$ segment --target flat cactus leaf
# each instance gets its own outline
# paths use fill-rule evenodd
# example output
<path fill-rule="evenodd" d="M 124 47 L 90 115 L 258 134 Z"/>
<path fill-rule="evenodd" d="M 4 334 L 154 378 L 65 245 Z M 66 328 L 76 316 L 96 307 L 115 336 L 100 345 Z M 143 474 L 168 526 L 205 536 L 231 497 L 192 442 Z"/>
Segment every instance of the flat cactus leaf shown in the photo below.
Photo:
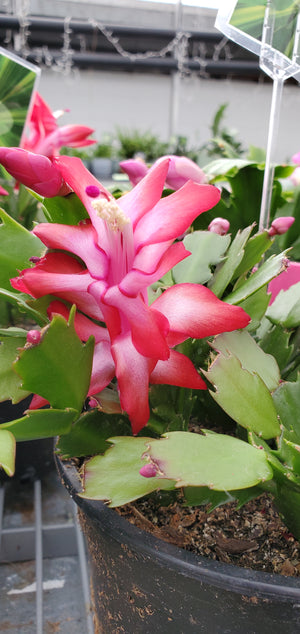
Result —
<path fill-rule="evenodd" d="M 22 418 L 2 424 L 0 430 L 6 430 L 12 433 L 16 441 L 22 441 L 54 437 L 58 435 L 67 434 L 70 432 L 73 421 L 77 419 L 78 413 L 76 410 L 70 408 L 63 410 L 52 409 L 32 410 L 27 410 Z"/>
<path fill-rule="evenodd" d="M 300 476 L 300 444 L 296 444 L 290 441 L 283 437 L 281 443 L 280 449 L 278 453 L 280 459 L 290 467 L 294 473 Z"/>
<path fill-rule="evenodd" d="M 268 307 L 270 299 L 270 295 L 267 291 L 267 285 L 260 288 L 248 297 L 237 304 L 239 306 L 244 309 L 247 314 L 251 317 L 251 322 L 248 324 L 247 329 L 248 332 L 256 332 L 259 327 Z"/>
<path fill-rule="evenodd" d="M 43 198 L 43 210 L 46 218 L 49 222 L 62 224 L 75 225 L 89 216 L 83 204 L 75 193 L 73 192 L 65 196 L 58 196 L 51 198 Z"/>
<path fill-rule="evenodd" d="M 235 271 L 235 277 L 237 278 L 246 273 L 250 270 L 260 262 L 262 256 L 272 244 L 272 241 L 269 236 L 266 230 L 251 237 L 246 244 L 244 251 L 244 255 L 238 267 Z"/>
<path fill-rule="evenodd" d="M 49 321 L 47 317 L 34 307 L 39 300 L 32 300 L 32 298 L 27 295 L 23 293 L 14 292 L 1 288 L 0 289 L 0 300 L 5 300 L 11 304 L 18 306 L 20 311 L 26 314 L 34 320 L 38 325 L 43 326 Z"/>
<path fill-rule="evenodd" d="M 279 325 L 272 325 L 270 329 L 263 335 L 259 343 L 260 347 L 268 354 L 272 354 L 276 360 L 280 370 L 283 371 L 286 367 L 294 351 L 294 346 L 290 343 L 291 333 L 286 331 Z"/>
<path fill-rule="evenodd" d="M 29 258 L 33 256 L 39 256 L 45 251 L 45 247 L 39 239 L 12 218 L 2 209 L 0 209 L 0 287 L 11 290 L 10 279 L 16 276 L 19 270 L 30 267 Z"/>
<path fill-rule="evenodd" d="M 175 483 L 169 480 L 165 480 L 152 477 L 144 477 L 139 472 L 145 462 L 142 457 L 151 439 L 144 437 L 115 437 L 108 439 L 112 445 L 105 454 L 93 457 L 85 464 L 84 475 L 84 492 L 80 495 L 86 498 L 107 501 L 111 507 L 120 506 L 159 489 L 169 490 L 174 489 Z"/>
<path fill-rule="evenodd" d="M 283 382 L 273 394 L 273 399 L 278 414 L 284 429 L 284 435 L 287 439 L 296 444 L 300 445 L 300 376 L 296 382 Z"/>
<path fill-rule="evenodd" d="M 85 345 L 81 342 L 74 329 L 74 312 L 71 311 L 69 322 L 59 315 L 55 316 L 48 327 L 43 329 L 40 344 L 27 347 L 20 352 L 19 358 L 14 365 L 14 369 L 22 379 L 22 388 L 36 394 L 46 399 L 54 408 L 61 409 L 68 407 L 81 411 L 89 386 L 93 355 L 93 337 Z"/>
<path fill-rule="evenodd" d="M 267 311 L 266 315 L 272 323 L 279 324 L 285 328 L 297 328 L 300 324 L 300 282 L 298 282 L 285 291 L 281 290 Z"/>
<path fill-rule="evenodd" d="M 225 290 L 228 285 L 234 277 L 235 271 L 241 262 L 244 256 L 244 249 L 248 239 L 252 230 L 252 225 L 241 231 L 238 232 L 226 254 L 226 260 L 221 264 L 217 268 L 213 276 L 208 285 L 217 297 L 222 297 Z"/>
<path fill-rule="evenodd" d="M 8 431 L 0 429 L 0 468 L 4 469 L 7 475 L 12 476 L 15 470 L 15 456 L 16 448 L 15 450 L 16 443 L 15 439 L 12 433 Z"/>
<path fill-rule="evenodd" d="M 205 486 L 217 491 L 231 491 L 255 486 L 260 482 L 271 479 L 273 475 L 272 470 L 269 465 L 264 451 L 255 449 L 245 442 L 233 437 L 204 430 L 204 434 L 193 434 L 189 432 L 170 432 L 160 439 L 147 440 L 148 446 L 144 454 L 148 464 L 153 465 L 157 470 L 156 480 L 167 478 L 176 481 L 176 487 L 199 486 Z"/>
<path fill-rule="evenodd" d="M 205 284 L 212 276 L 211 266 L 218 264 L 222 259 L 230 243 L 230 235 L 222 236 L 212 232 L 206 231 L 196 231 L 187 235 L 183 241 L 186 248 L 191 254 L 190 256 L 178 264 L 172 269 L 172 273 L 175 283 L 182 283 L 187 282 Z"/>
<path fill-rule="evenodd" d="M 273 479 L 277 486 L 278 485 L 286 484 L 286 485 L 300 490 L 300 476 L 292 470 L 288 464 L 281 461 L 280 451 L 272 450 L 266 442 L 260 438 L 253 432 L 249 432 L 248 437 L 249 442 L 252 446 L 264 451 L 266 457 L 273 471 Z"/>
<path fill-rule="evenodd" d="M 18 336 L 11 336 L 12 334 L 10 329 L 8 336 L 0 335 L 0 401 L 10 400 L 15 404 L 30 394 L 30 391 L 22 390 L 22 380 L 13 369 L 13 363 L 18 357 L 20 348 L 24 347 L 26 340 L 26 334 Z"/>
<path fill-rule="evenodd" d="M 97 410 L 92 410 L 82 414 L 74 424 L 69 434 L 60 437 L 56 448 L 63 459 L 75 457 L 82 457 L 89 456 L 101 453 L 108 449 L 111 445 L 107 442 L 107 438 L 111 437 L 112 433 L 118 435 L 130 433 L 130 424 L 127 417 L 120 415 L 106 414 Z"/>
<path fill-rule="evenodd" d="M 245 331 L 236 331 L 228 333 L 224 333 L 215 337 L 212 346 L 215 350 L 219 351 L 224 357 L 228 357 L 232 354 L 239 360 L 243 368 L 252 373 L 255 373 L 261 377 L 269 391 L 273 391 L 279 386 L 280 378 L 279 368 L 273 356 L 264 352 L 256 343 L 249 333 Z"/>
<path fill-rule="evenodd" d="M 277 413 L 271 395 L 264 382 L 257 374 L 243 368 L 241 363 L 238 358 L 232 355 L 226 358 L 220 354 L 214 361 L 207 372 L 204 372 L 205 376 L 214 386 L 216 391 L 209 391 L 212 397 L 229 416 L 243 427 L 249 430 L 254 431 L 257 435 L 267 439 L 275 437 L 280 434 L 280 426 L 277 417 Z"/>
<path fill-rule="evenodd" d="M 224 298 L 227 303 L 234 304 L 238 304 L 267 284 L 281 272 L 285 269 L 286 253 L 282 253 L 278 255 L 273 255 L 260 266 L 257 271 L 248 277 L 243 284 L 239 284 L 237 288 Z"/>

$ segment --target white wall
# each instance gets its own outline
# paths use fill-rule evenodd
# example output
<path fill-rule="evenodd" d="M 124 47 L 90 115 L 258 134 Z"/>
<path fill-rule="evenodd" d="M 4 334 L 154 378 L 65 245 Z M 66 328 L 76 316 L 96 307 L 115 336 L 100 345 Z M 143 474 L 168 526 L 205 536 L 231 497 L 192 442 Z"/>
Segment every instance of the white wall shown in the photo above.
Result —
<path fill-rule="evenodd" d="M 166 141 L 169 137 L 171 104 L 172 98 L 172 76 L 148 74 L 95 71 L 76 71 L 73 76 L 66 76 L 58 72 L 48 70 L 42 72 L 39 88 L 41 94 L 53 109 L 70 108 L 71 112 L 63 117 L 60 124 L 75 123 L 89 125 L 95 128 L 95 138 L 100 141 L 103 133 L 113 132 L 116 126 L 128 129 L 150 130 Z M 226 127 L 237 129 L 239 137 L 246 146 L 250 144 L 266 147 L 268 123 L 271 100 L 271 84 L 240 81 L 201 79 L 195 76 L 180 79 L 180 97 L 178 106 L 177 133 L 185 135 L 189 138 L 191 145 L 203 144 L 209 137 L 209 126 L 218 107 L 223 103 L 229 102 L 225 122 Z M 300 101 L 299 85 L 287 85 L 284 89 L 276 160 L 285 162 L 294 153 L 300 150 L 300 132 L 298 124 Z"/>

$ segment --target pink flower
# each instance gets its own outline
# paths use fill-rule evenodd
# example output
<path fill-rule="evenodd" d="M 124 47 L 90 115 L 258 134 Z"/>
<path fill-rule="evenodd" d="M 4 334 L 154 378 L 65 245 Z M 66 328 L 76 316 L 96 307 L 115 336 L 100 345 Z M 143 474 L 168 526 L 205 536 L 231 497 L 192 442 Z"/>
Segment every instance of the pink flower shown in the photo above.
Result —
<path fill-rule="evenodd" d="M 20 148 L 16 148 L 0 147 L 0 162 L 9 173 L 19 182 L 32 189 L 42 196 L 51 197 L 58 195 L 64 195 L 70 192 L 70 188 L 65 183 L 58 167 L 52 163 L 50 159 L 44 156 L 32 153 Z"/>
<path fill-rule="evenodd" d="M 281 290 L 285 291 L 289 289 L 293 285 L 300 281 L 300 262 L 291 262 L 287 260 L 287 268 L 270 282 L 268 286 L 268 290 L 271 294 L 270 306 L 271 305 Z"/>
<path fill-rule="evenodd" d="M 292 157 L 292 160 L 295 164 L 300 165 L 300 152 L 297 152 L 299 153 L 295 153 Z"/>
<path fill-rule="evenodd" d="M 0 185 L 0 196 L 5 196 L 9 195 L 9 192 L 2 187 Z"/>
<path fill-rule="evenodd" d="M 175 385 L 205 390 L 205 384 L 189 358 L 173 348 L 188 338 L 200 338 L 247 326 L 250 319 L 241 308 L 223 303 L 206 287 L 195 284 L 178 284 L 167 289 L 149 306 L 146 288 L 158 280 L 176 264 L 189 255 L 181 241 L 174 242 L 175 238 L 184 233 L 196 217 L 212 207 L 219 201 L 220 193 L 214 186 L 197 184 L 190 181 L 170 196 L 161 199 L 162 192 L 169 167 L 169 158 L 157 163 L 137 186 L 116 201 L 86 169 L 78 158 L 60 157 L 54 160 L 64 179 L 77 194 L 87 209 L 90 219 L 76 226 L 56 224 L 40 224 L 33 231 L 51 251 L 38 261 L 33 268 L 25 269 L 20 276 L 12 280 L 13 287 L 34 297 L 50 294 L 65 302 L 76 305 L 78 309 L 75 319 L 75 328 L 81 340 L 86 341 L 91 334 L 95 336 L 95 348 L 89 396 L 97 396 L 117 376 L 121 408 L 128 413 L 135 434 L 147 423 L 149 416 L 148 390 L 150 383 Z M 55 312 L 67 317 L 69 311 L 64 302 L 55 300 L 49 307 L 50 318 Z"/>
<path fill-rule="evenodd" d="M 277 235 L 281 235 L 287 232 L 292 225 L 294 223 L 295 219 L 294 217 L 285 216 L 283 217 L 279 217 L 274 219 L 269 230 L 268 231 L 270 237 Z"/>
<path fill-rule="evenodd" d="M 62 146 L 76 147 L 87 146 L 95 143 L 97 141 L 86 138 L 95 131 L 90 127 L 79 125 L 70 125 L 58 127 L 56 118 L 40 95 L 36 93 L 33 107 L 28 125 L 29 129 L 29 133 L 28 137 L 24 139 L 22 145 L 23 149 L 52 158 L 60 153 L 59 151 Z"/>
<path fill-rule="evenodd" d="M 206 176 L 199 166 L 190 159 L 186 157 L 173 155 L 168 155 L 162 157 L 156 161 L 155 165 L 168 158 L 169 160 L 169 166 L 166 179 L 166 186 L 172 189 L 176 190 L 183 186 L 188 180 L 192 180 L 196 183 L 202 184 L 206 182 Z M 134 186 L 145 176 L 149 169 L 142 159 L 131 159 L 120 162 L 120 167 L 128 176 L 131 182 Z"/>

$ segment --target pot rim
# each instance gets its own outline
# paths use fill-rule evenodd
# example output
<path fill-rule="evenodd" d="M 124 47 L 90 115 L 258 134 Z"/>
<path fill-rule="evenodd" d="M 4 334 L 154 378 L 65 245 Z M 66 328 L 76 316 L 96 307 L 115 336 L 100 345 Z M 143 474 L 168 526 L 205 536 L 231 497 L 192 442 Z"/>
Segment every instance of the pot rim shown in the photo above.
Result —
<path fill-rule="evenodd" d="M 119 542 L 126 542 L 137 552 L 142 551 L 161 565 L 167 565 L 176 572 L 220 588 L 224 588 L 236 593 L 254 596 L 264 599 L 271 599 L 283 602 L 293 602 L 295 608 L 300 608 L 300 579 L 248 569 L 230 564 L 215 561 L 166 542 L 132 524 L 101 501 L 90 500 L 80 497 L 81 482 L 78 472 L 71 461 L 62 461 L 56 453 L 55 460 L 58 471 L 63 483 L 71 496 L 84 513 L 101 523 L 101 531 L 109 533 L 110 537 Z"/>

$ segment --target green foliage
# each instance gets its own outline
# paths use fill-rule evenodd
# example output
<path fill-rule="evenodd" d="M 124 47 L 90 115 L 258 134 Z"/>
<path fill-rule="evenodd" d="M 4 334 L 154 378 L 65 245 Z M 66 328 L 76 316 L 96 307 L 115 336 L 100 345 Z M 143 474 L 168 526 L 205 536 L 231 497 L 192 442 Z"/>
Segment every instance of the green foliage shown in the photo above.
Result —
<path fill-rule="evenodd" d="M 220 183 L 222 187 L 221 200 L 213 209 L 199 216 L 193 224 L 195 229 L 206 229 L 210 222 L 216 217 L 226 218 L 230 223 L 230 230 L 233 236 L 240 230 L 254 223 L 258 224 L 259 220 L 264 172 L 264 165 L 240 158 L 232 159 L 227 159 L 217 159 L 203 168 L 207 174 L 210 182 L 215 183 Z M 272 220 L 277 215 L 281 215 L 280 210 L 286 203 L 286 199 L 283 194 L 280 179 L 288 177 L 294 169 L 290 166 L 276 166 L 272 194 L 270 216 Z"/>
<path fill-rule="evenodd" d="M 108 415 L 97 410 L 91 410 L 82 414 L 76 421 L 68 434 L 61 437 L 58 442 L 57 449 L 63 458 L 84 457 L 102 453 L 111 446 L 107 440 L 112 434 L 119 435 L 130 433 L 130 426 L 128 418 L 124 416 L 112 414 Z"/>
<path fill-rule="evenodd" d="M 300 324 L 300 282 L 298 282 L 285 291 L 281 290 L 270 307 L 267 309 L 266 316 L 275 324 L 279 324 L 285 328 L 297 328 Z"/>
<path fill-rule="evenodd" d="M 137 130 L 121 130 L 119 127 L 116 132 L 116 135 L 119 146 L 119 157 L 122 159 L 128 159 L 140 154 L 147 163 L 155 160 L 167 153 L 168 144 L 159 140 L 157 136 L 149 131 L 143 132 L 143 133 Z"/>
<path fill-rule="evenodd" d="M 25 398 L 31 392 L 22 389 L 22 382 L 20 377 L 16 373 L 13 368 L 14 361 L 18 358 L 19 350 L 25 345 L 26 339 L 26 333 L 20 336 L 11 336 L 11 331 L 9 331 L 9 335 L 7 336 L 0 335 L 0 401 L 11 400 L 13 404 L 18 402 Z"/>
<path fill-rule="evenodd" d="M 93 338 L 90 338 L 86 344 L 82 344 L 74 329 L 74 311 L 70 316 L 69 322 L 64 321 L 66 320 L 57 314 L 43 332 L 39 345 L 29 346 L 20 351 L 19 359 L 14 364 L 15 371 L 22 379 L 22 385 L 24 389 L 39 395 L 49 401 L 52 407 L 59 409 L 72 408 L 80 412 L 88 390 L 93 356 Z"/>
<path fill-rule="evenodd" d="M 211 395 L 218 404 L 224 409 L 229 416 L 243 427 L 253 431 L 264 438 L 272 438 L 279 434 L 280 432 L 276 411 L 269 391 L 259 374 L 243 367 L 239 359 L 232 354 L 224 357 L 221 353 L 215 360 L 205 375 L 215 388 L 215 391 L 210 391 Z"/>
<path fill-rule="evenodd" d="M 226 103 L 220 106 L 215 114 L 210 128 L 212 137 L 202 148 L 204 149 L 208 157 L 212 157 L 219 156 L 229 158 L 235 158 L 241 156 L 244 152 L 241 142 L 238 140 L 236 131 L 229 129 L 225 126 L 222 127 L 224 117 L 228 104 Z"/>
<path fill-rule="evenodd" d="M 0 209 L 0 240 L 1 244 L 0 257 L 0 287 L 11 291 L 10 278 L 15 277 L 19 271 L 30 266 L 29 258 L 33 256 L 40 256 L 45 249 L 40 240 L 21 225 L 11 218 L 4 210 Z"/>
<path fill-rule="evenodd" d="M 22 418 L 2 424 L 0 430 L 6 430 L 13 434 L 16 441 L 24 441 L 42 438 L 48 438 L 70 433 L 71 429 L 72 423 L 78 416 L 78 411 L 70 407 L 65 409 L 54 409 L 28 410 Z"/>
<path fill-rule="evenodd" d="M 169 432 L 160 439 L 123 437 L 109 439 L 114 444 L 104 455 L 93 458 L 86 464 L 84 497 L 109 501 L 111 506 L 117 506 L 131 501 L 159 489 L 170 489 L 182 487 L 208 487 L 215 491 L 228 491 L 255 486 L 258 482 L 269 480 L 273 474 L 263 452 L 252 448 L 249 444 L 232 437 L 208 432 L 202 435 L 185 432 Z M 156 477 L 146 478 L 140 475 L 139 471 L 144 464 L 153 465 L 157 470 Z M 121 485 L 126 479 L 126 488 Z M 247 463 L 247 469 L 243 468 Z"/>
<path fill-rule="evenodd" d="M 62 224 L 75 225 L 89 216 L 83 204 L 75 193 L 71 193 L 64 197 L 43 198 L 43 208 L 44 214 L 48 222 L 50 222 Z"/>
<path fill-rule="evenodd" d="M 15 447 L 16 443 L 15 438 L 12 433 L 6 430 L 0 429 L 0 467 L 3 468 L 7 475 L 11 476 L 14 474 L 15 466 Z"/>
<path fill-rule="evenodd" d="M 104 500 L 109 502 L 109 506 L 113 507 L 121 505 L 153 492 L 157 489 L 157 482 L 155 478 L 144 478 L 139 472 L 145 461 L 142 457 L 148 446 L 148 442 L 152 439 L 145 437 L 138 438 L 128 437 L 117 437 L 109 439 L 113 446 L 102 456 L 97 456 L 88 461 L 85 466 L 85 485 L 82 497 L 100 500 Z M 159 484 L 159 488 L 165 490 L 173 489 L 176 484 L 172 481 L 160 479 Z"/>
<path fill-rule="evenodd" d="M 172 270 L 172 275 L 175 283 L 182 283 L 188 281 L 192 283 L 197 283 L 204 284 L 210 280 L 213 274 L 212 268 L 221 262 L 230 243 L 230 235 L 221 236 L 212 232 L 196 231 L 186 235 L 183 241 L 186 248 L 191 254 L 190 256 L 175 266 Z"/>

